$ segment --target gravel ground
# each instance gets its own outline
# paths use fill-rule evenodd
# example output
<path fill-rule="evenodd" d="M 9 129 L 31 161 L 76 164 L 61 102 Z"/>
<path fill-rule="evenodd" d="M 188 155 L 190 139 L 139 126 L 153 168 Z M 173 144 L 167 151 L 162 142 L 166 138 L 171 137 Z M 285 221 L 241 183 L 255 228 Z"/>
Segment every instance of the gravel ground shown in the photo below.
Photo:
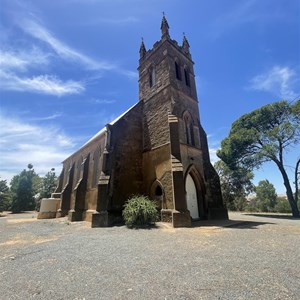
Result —
<path fill-rule="evenodd" d="M 151 299 L 300 299 L 300 220 L 293 220 L 283 216 L 249 215 L 237 213 L 230 214 L 231 221 L 215 222 L 204 221 L 191 228 L 172 229 L 168 224 L 159 223 L 157 228 L 149 229 L 131 230 L 123 226 L 108 228 L 89 228 L 90 224 L 85 222 L 69 223 L 65 218 L 50 220 L 36 220 L 36 214 L 27 213 L 16 215 L 9 215 L 0 218 L 0 299 Z"/>

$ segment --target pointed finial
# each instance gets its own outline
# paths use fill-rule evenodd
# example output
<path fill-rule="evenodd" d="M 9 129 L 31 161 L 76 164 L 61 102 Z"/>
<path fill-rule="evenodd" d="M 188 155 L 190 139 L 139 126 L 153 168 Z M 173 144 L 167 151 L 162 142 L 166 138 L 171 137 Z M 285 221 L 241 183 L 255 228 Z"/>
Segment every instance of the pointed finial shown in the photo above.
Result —
<path fill-rule="evenodd" d="M 140 58 L 143 58 L 145 55 L 147 51 L 145 46 L 143 36 L 141 39 L 141 44 L 139 52 L 140 52 Z"/>
<path fill-rule="evenodd" d="M 189 50 L 190 46 L 184 32 L 183 31 L 183 36 L 182 49 L 185 51 L 183 52 L 189 53 Z"/>
<path fill-rule="evenodd" d="M 169 26 L 167 20 L 165 16 L 165 14 L 163 11 L 163 16 L 161 24 L 162 39 L 168 39 L 170 38 L 169 33 Z"/>

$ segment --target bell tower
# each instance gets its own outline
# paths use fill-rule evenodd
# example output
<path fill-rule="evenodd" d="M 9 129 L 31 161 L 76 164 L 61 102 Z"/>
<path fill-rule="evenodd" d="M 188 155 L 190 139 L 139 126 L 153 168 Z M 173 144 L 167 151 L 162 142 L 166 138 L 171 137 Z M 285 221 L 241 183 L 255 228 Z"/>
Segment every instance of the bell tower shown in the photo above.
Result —
<path fill-rule="evenodd" d="M 139 72 L 139 101 L 143 103 L 143 140 L 144 160 L 145 172 L 155 164 L 151 180 L 157 180 L 164 191 L 164 200 L 162 212 L 162 218 L 169 215 L 172 220 L 174 227 L 181 226 L 188 226 L 190 217 L 190 211 L 193 210 L 193 218 L 212 218 L 217 215 L 227 217 L 227 212 L 223 205 L 219 179 L 210 161 L 206 135 L 200 123 L 200 118 L 194 71 L 194 64 L 190 51 L 190 45 L 184 33 L 181 45 L 171 38 L 167 18 L 163 16 L 161 24 L 161 39 L 154 44 L 152 49 L 147 50 L 143 40 L 140 47 Z M 189 195 L 197 200 L 189 200 Z M 157 164 L 163 166 L 157 168 Z M 189 193 L 189 189 L 194 191 Z"/>

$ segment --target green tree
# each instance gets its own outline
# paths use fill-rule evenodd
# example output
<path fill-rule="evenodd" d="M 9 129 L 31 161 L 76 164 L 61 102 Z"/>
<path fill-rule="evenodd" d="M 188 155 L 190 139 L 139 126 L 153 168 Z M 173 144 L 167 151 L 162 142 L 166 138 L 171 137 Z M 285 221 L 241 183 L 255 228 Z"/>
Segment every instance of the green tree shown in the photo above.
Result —
<path fill-rule="evenodd" d="M 11 203 L 10 199 L 9 188 L 7 185 L 7 181 L 5 180 L 1 180 L 0 178 L 0 211 L 2 211 L 9 210 L 10 208 Z"/>
<path fill-rule="evenodd" d="M 262 107 L 242 116 L 232 124 L 231 130 L 228 137 L 223 140 L 221 144 L 221 149 L 217 154 L 232 170 L 241 167 L 251 170 L 256 167 L 258 167 L 265 162 L 270 161 L 275 163 L 282 176 L 285 187 L 288 200 L 294 217 L 299 217 L 299 210 L 297 204 L 297 196 L 294 195 L 284 164 L 284 156 L 289 149 L 299 143 L 300 139 L 300 100 L 297 100 L 294 104 L 290 104 L 286 101 L 276 102 Z"/>
<path fill-rule="evenodd" d="M 36 210 L 39 210 L 40 206 L 41 199 L 44 198 L 50 198 L 52 193 L 54 192 L 57 186 L 58 180 L 58 179 L 55 173 L 55 169 L 53 167 L 40 181 L 40 185 L 38 191 L 38 196 L 36 202 Z"/>
<path fill-rule="evenodd" d="M 246 205 L 246 196 L 254 190 L 254 186 L 251 181 L 254 176 L 252 172 L 246 169 L 242 168 L 238 168 L 232 171 L 224 162 L 220 160 L 220 161 L 216 162 L 214 166 L 220 178 L 222 193 L 224 201 L 228 209 L 233 210 L 238 210 L 243 211 Z"/>
<path fill-rule="evenodd" d="M 277 196 L 276 191 L 274 185 L 267 180 L 261 180 L 263 181 L 259 181 L 258 185 L 255 189 L 256 193 L 256 203 L 258 207 L 259 210 L 265 212 L 270 212 L 274 211 L 274 208 L 276 204 Z"/>
<path fill-rule="evenodd" d="M 35 172 L 32 164 L 28 164 L 28 170 L 23 170 L 20 174 L 13 177 L 11 181 L 11 187 L 10 189 L 12 197 L 12 201 L 11 210 L 14 212 L 19 212 L 27 210 L 31 210 L 35 208 L 35 197 L 34 199 L 35 192 L 33 186 L 34 177 L 39 176 Z"/>

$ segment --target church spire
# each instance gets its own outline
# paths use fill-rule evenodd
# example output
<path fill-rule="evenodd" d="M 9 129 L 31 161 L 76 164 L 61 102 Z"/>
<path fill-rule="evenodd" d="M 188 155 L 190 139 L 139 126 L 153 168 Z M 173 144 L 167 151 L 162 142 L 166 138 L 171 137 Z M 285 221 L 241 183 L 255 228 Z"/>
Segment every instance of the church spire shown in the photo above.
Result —
<path fill-rule="evenodd" d="M 164 13 L 163 11 L 163 16 L 161 24 L 162 39 L 168 39 L 170 38 L 169 31 L 169 26 Z"/>
<path fill-rule="evenodd" d="M 189 50 L 190 46 L 187 39 L 185 35 L 185 33 L 183 33 L 183 37 L 182 48 L 185 53 L 189 53 Z"/>
<path fill-rule="evenodd" d="M 143 58 L 145 55 L 147 51 L 146 50 L 145 43 L 144 45 L 143 37 L 142 39 L 139 52 L 140 54 L 140 58 Z"/>

